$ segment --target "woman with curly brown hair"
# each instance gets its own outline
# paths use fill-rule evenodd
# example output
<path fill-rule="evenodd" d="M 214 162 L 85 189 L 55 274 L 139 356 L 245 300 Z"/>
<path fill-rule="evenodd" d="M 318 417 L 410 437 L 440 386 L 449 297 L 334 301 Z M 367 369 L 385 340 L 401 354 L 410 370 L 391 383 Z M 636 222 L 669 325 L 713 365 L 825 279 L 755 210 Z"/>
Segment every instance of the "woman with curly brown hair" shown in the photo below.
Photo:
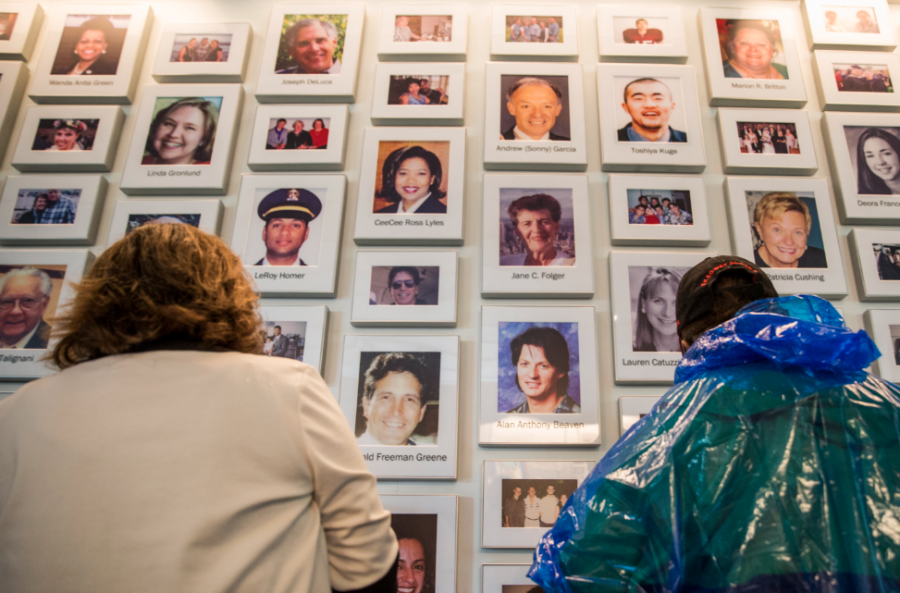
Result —
<path fill-rule="evenodd" d="M 141 226 L 103 253 L 77 287 L 72 305 L 53 323 L 58 334 L 48 357 L 62 372 L 31 383 L 0 403 L 0 582 L 5 590 L 53 592 L 87 588 L 94 593 L 184 591 L 386 591 L 396 584 L 397 543 L 353 434 L 323 380 L 312 367 L 295 361 L 258 355 L 262 350 L 256 292 L 240 261 L 220 239 L 183 223 Z"/>

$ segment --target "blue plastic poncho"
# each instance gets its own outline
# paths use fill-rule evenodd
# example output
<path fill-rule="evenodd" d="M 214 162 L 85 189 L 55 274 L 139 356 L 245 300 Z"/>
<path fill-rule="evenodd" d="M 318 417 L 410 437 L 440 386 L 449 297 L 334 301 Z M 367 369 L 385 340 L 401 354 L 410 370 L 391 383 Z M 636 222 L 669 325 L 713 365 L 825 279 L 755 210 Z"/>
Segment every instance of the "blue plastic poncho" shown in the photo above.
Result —
<path fill-rule="evenodd" d="M 900 388 L 862 370 L 881 355 L 865 332 L 852 333 L 831 305 L 816 297 L 784 297 L 751 303 L 731 320 L 705 333 L 690 349 L 676 370 L 675 385 L 652 411 L 618 441 L 569 500 L 556 523 L 539 544 L 529 576 L 548 592 L 812 592 L 856 591 L 886 593 L 900 591 Z"/>

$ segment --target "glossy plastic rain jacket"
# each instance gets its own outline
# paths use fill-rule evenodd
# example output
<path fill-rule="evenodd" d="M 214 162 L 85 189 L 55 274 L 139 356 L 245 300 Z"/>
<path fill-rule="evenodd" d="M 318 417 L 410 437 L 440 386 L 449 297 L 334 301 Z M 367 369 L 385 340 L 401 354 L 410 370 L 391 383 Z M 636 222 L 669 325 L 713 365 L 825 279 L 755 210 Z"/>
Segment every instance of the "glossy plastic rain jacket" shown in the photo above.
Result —
<path fill-rule="evenodd" d="M 881 354 L 865 332 L 851 332 L 831 305 L 816 297 L 785 297 L 758 301 L 742 309 L 735 318 L 705 333 L 690 349 L 676 370 L 675 385 L 652 411 L 618 441 L 569 500 L 556 523 L 539 544 L 529 576 L 548 592 L 760 592 L 900 592 L 900 388 L 862 370 Z"/>

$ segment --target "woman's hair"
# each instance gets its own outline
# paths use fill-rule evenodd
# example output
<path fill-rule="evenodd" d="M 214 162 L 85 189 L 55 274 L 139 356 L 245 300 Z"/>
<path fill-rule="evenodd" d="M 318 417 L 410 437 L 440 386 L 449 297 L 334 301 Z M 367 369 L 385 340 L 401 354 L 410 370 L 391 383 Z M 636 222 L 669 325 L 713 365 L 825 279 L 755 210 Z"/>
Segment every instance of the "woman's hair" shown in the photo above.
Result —
<path fill-rule="evenodd" d="M 858 194 L 873 194 L 888 195 L 892 193 L 883 179 L 873 173 L 866 162 L 865 151 L 865 143 L 872 138 L 878 138 L 886 141 L 900 159 L 900 138 L 880 128 L 867 128 L 859 137 L 856 149 Z"/>
<path fill-rule="evenodd" d="M 637 303 L 638 307 L 635 326 L 633 348 L 637 352 L 656 351 L 653 339 L 653 329 L 644 311 L 646 300 L 657 294 L 659 287 L 664 284 L 668 284 L 673 289 L 673 294 L 677 294 L 678 288 L 683 274 L 673 269 L 665 268 L 653 268 L 644 280 L 641 287 Z"/>
<path fill-rule="evenodd" d="M 143 344 L 167 338 L 196 341 L 205 349 L 260 353 L 262 342 L 259 331 L 262 323 L 257 310 L 258 295 L 241 261 L 221 239 L 186 224 L 161 224 L 139 227 L 102 253 L 80 283 L 74 285 L 75 295 L 69 307 L 55 319 L 54 334 L 59 340 L 47 358 L 61 369 L 101 357 L 133 351 Z"/>
<path fill-rule="evenodd" d="M 728 36 L 725 47 L 730 58 L 734 57 L 735 53 L 734 46 L 734 42 L 738 32 L 743 29 L 751 29 L 763 32 L 773 49 L 773 56 L 778 56 L 777 44 L 777 40 L 773 31 L 764 25 L 758 20 L 735 19 L 729 21 Z"/>
<path fill-rule="evenodd" d="M 412 266 L 397 266 L 390 269 L 389 274 L 389 287 L 393 282 L 396 275 L 402 272 L 409 274 L 417 286 L 420 284 L 421 280 L 419 272 L 417 268 Z"/>
<path fill-rule="evenodd" d="M 429 188 L 432 197 L 439 199 L 443 198 L 445 194 L 440 188 L 443 177 L 442 165 L 439 158 L 432 152 L 420 146 L 411 146 L 396 149 L 386 158 L 382 167 L 382 187 L 378 197 L 394 202 L 401 201 L 401 197 L 396 190 L 395 185 L 396 174 L 404 161 L 414 158 L 422 158 L 427 164 L 434 179 Z"/>
<path fill-rule="evenodd" d="M 153 145 L 154 140 L 158 128 L 169 115 L 181 107 L 193 107 L 199 109 L 204 115 L 204 131 L 200 146 L 195 151 L 193 160 L 201 162 L 210 161 L 217 128 L 218 108 L 210 102 L 205 99 L 194 97 L 180 99 L 159 111 L 152 121 L 144 151 L 154 157 L 160 158 Z"/>
<path fill-rule="evenodd" d="M 560 332 L 554 328 L 544 327 L 531 327 L 512 339 L 510 346 L 511 361 L 514 369 L 517 368 L 522 349 L 526 345 L 541 347 L 548 362 L 565 375 L 557 382 L 557 395 L 567 394 L 569 384 L 570 356 L 568 344 Z M 516 373 L 515 382 L 518 388 L 522 390 Z"/>
<path fill-rule="evenodd" d="M 517 218 L 519 213 L 524 210 L 535 212 L 542 210 L 548 210 L 554 222 L 559 222 L 561 218 L 561 206 L 556 198 L 547 194 L 541 193 L 524 196 L 513 201 L 510 205 L 507 210 L 510 219 L 514 226 L 517 226 Z"/>
<path fill-rule="evenodd" d="M 810 213 L 806 204 L 793 193 L 785 192 L 773 192 L 763 196 L 757 204 L 754 213 L 754 222 L 761 226 L 766 218 L 778 218 L 782 216 L 787 212 L 798 212 L 804 216 L 806 224 L 806 231 L 808 235 L 811 230 L 812 222 Z M 761 237 L 759 237 L 754 224 L 754 232 L 761 243 Z"/>
<path fill-rule="evenodd" d="M 98 16 L 85 21 L 79 28 L 79 34 L 75 41 L 75 45 L 79 42 L 81 37 L 85 31 L 92 30 L 97 30 L 103 32 L 106 42 L 108 43 L 114 29 L 112 23 L 105 17 Z"/>
<path fill-rule="evenodd" d="M 322 127 L 322 129 L 326 129 L 325 126 L 324 120 L 320 118 L 318 118 L 314 120 L 313 124 L 313 128 L 315 128 L 315 124 L 318 123 L 320 123 Z"/>
<path fill-rule="evenodd" d="M 53 126 L 55 130 L 64 129 L 71 129 L 80 135 L 88 130 L 88 125 L 84 122 L 80 120 L 55 120 Z"/>
<path fill-rule="evenodd" d="M 434 593 L 436 575 L 437 515 L 393 513 L 391 517 L 391 526 L 398 540 L 409 539 L 418 541 L 422 546 L 424 554 L 426 569 L 422 593 Z"/>

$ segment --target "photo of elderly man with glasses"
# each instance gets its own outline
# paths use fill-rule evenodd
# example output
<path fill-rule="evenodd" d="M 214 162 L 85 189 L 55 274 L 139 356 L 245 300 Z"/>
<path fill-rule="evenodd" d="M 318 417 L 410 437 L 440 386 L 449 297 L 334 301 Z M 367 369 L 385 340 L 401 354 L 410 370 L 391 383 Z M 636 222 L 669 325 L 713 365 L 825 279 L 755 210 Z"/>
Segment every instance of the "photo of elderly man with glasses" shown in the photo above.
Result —
<path fill-rule="evenodd" d="M 46 272 L 31 266 L 11 268 L 0 280 L 0 349 L 46 349 L 50 337 L 51 327 L 43 318 L 50 302 L 53 285 L 51 278 Z"/>

